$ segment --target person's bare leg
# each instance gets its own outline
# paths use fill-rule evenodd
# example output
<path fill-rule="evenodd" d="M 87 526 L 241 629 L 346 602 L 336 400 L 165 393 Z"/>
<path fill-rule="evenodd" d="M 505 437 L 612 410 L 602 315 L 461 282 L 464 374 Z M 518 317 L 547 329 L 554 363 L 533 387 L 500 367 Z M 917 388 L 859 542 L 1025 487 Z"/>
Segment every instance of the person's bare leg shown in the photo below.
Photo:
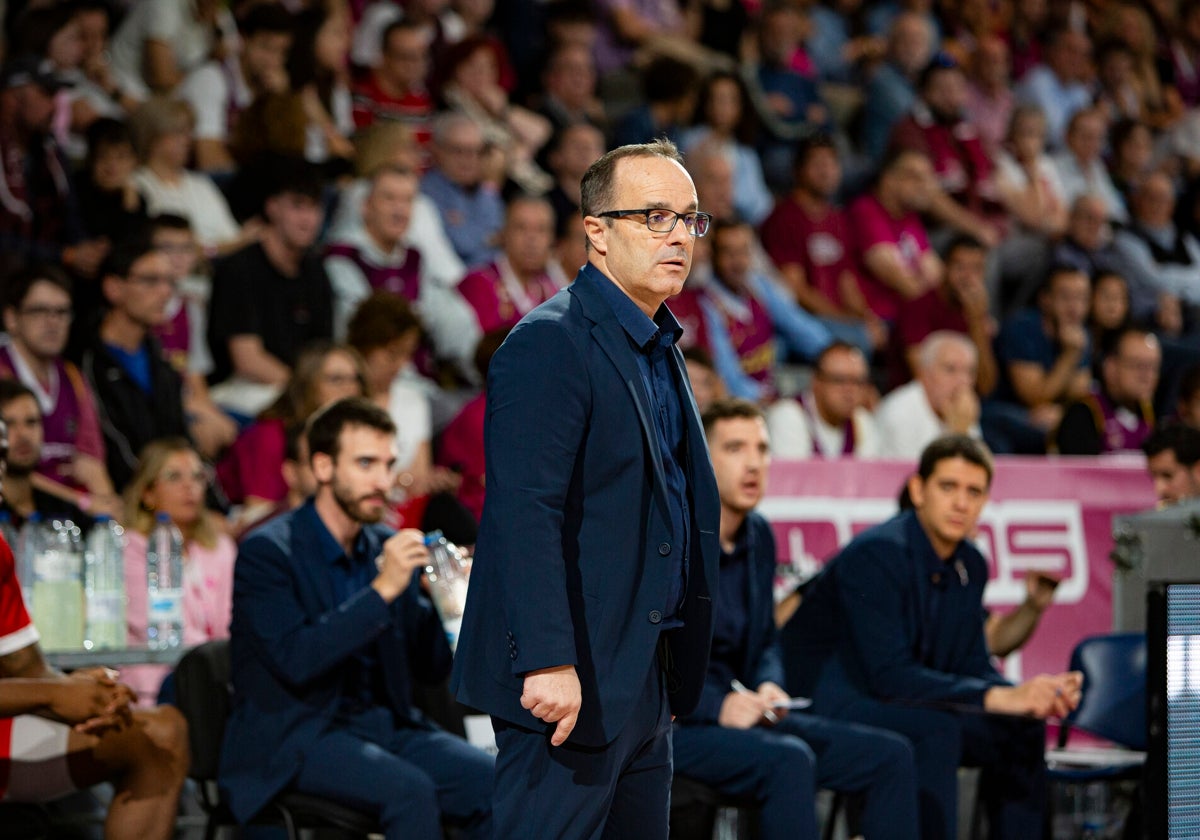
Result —
<path fill-rule="evenodd" d="M 186 723 L 179 711 L 170 705 L 153 709 L 135 711 L 132 725 L 96 736 L 72 732 L 68 744 L 72 777 L 82 787 L 104 781 L 111 781 L 116 789 L 105 824 L 105 840 L 169 840 L 173 833 L 179 795 L 189 764 Z"/>

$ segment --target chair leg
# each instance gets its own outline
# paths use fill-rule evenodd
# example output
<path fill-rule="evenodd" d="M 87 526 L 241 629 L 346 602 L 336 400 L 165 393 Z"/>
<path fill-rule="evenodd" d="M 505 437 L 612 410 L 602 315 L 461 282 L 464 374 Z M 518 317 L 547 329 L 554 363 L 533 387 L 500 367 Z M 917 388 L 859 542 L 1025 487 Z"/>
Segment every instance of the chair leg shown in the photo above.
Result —
<path fill-rule="evenodd" d="M 823 834 L 823 840 L 833 840 L 835 833 L 836 826 L 839 815 L 845 812 L 846 800 L 846 795 L 841 792 L 835 792 L 826 822 Z"/>

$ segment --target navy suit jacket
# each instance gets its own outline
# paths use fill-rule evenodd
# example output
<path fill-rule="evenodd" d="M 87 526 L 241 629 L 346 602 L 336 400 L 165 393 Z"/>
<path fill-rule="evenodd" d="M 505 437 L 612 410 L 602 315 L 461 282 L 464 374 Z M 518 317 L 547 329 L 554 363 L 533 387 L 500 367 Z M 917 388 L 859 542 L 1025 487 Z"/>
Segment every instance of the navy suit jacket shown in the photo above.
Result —
<path fill-rule="evenodd" d="M 833 713 L 865 698 L 934 704 L 982 705 L 985 692 L 992 687 L 1007 684 L 991 663 L 983 632 L 982 596 L 987 577 L 986 561 L 971 543 L 960 542 L 950 562 L 940 561 L 915 514 L 911 510 L 856 536 L 805 589 L 802 604 L 781 633 L 789 692 L 797 696 L 812 696 L 816 713 Z M 931 603 L 935 576 L 942 588 L 937 604 Z"/>
<path fill-rule="evenodd" d="M 642 383 L 634 346 L 596 284 L 606 281 L 582 271 L 573 284 L 522 319 L 493 358 L 489 370 L 485 441 L 487 493 L 452 683 L 460 701 L 516 725 L 540 729 L 545 725 L 519 705 L 526 672 L 573 663 L 581 680 L 582 706 L 570 743 L 599 747 L 613 740 L 628 720 L 655 658 L 671 569 L 663 555 L 670 552 L 670 510 L 649 397 Z M 688 586 L 679 615 L 685 626 L 663 632 L 668 646 L 666 681 L 673 712 L 684 715 L 696 705 L 704 679 L 712 631 L 712 597 L 718 561 L 719 501 L 705 439 L 679 350 L 670 354 L 681 389 L 689 458 L 684 468 L 692 499 Z"/>
<path fill-rule="evenodd" d="M 737 679 L 752 689 L 767 681 L 784 686 L 784 674 L 774 616 L 774 602 L 773 591 L 776 562 L 774 537 L 767 519 L 752 511 L 745 522 L 747 550 L 746 612 L 747 622 L 746 643 L 739 661 L 728 663 Z M 700 700 L 695 710 L 684 719 L 690 723 L 716 723 L 724 700 L 731 690 L 731 683 L 710 664 Z"/>
<path fill-rule="evenodd" d="M 450 652 L 443 628 L 430 602 L 420 592 L 416 570 L 412 584 L 390 606 L 369 586 L 338 604 L 328 563 L 320 554 L 321 525 L 309 501 L 304 507 L 277 517 L 250 535 L 241 545 L 235 567 L 231 640 L 233 705 L 222 748 L 219 782 L 236 817 L 245 822 L 293 780 L 316 737 L 330 728 L 338 711 L 346 668 L 354 652 L 378 639 L 380 645 L 378 659 L 392 715 L 398 725 L 427 726 L 411 705 L 411 678 L 429 682 L 443 679 L 450 668 Z M 385 527 L 363 526 L 372 551 L 392 533 Z"/>

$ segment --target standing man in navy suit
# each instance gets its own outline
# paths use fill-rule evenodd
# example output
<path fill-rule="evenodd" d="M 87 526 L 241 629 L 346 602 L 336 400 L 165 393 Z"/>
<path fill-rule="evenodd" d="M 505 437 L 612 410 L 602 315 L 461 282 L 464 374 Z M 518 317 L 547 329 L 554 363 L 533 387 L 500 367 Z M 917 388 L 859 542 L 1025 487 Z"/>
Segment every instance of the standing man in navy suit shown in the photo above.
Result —
<path fill-rule="evenodd" d="M 489 372 L 486 438 L 486 499 L 453 678 L 459 700 L 491 714 L 499 750 L 492 811 L 497 838 L 666 838 L 671 774 L 671 715 L 689 713 L 701 694 L 712 631 L 712 595 L 718 556 L 719 501 L 704 438 L 677 342 L 682 331 L 664 301 L 680 291 L 691 266 L 694 239 L 707 233 L 710 217 L 698 211 L 695 187 L 672 143 L 663 141 L 614 149 L 595 163 L 583 177 L 581 193 L 589 260 L 571 286 L 523 318 L 494 357 Z"/>
<path fill-rule="evenodd" d="M 814 803 L 817 787 L 864 794 L 858 833 L 870 840 L 916 840 L 918 833 L 916 771 L 911 744 L 900 734 L 789 709 L 774 613 L 775 541 L 768 521 L 754 510 L 765 492 L 770 455 L 766 423 L 761 408 L 744 399 L 724 398 L 713 403 L 702 415 L 720 496 L 720 564 L 713 646 L 702 697 L 695 711 L 677 720 L 673 743 L 675 770 L 729 795 L 753 797 L 760 805 L 759 836 L 764 840 L 815 840 L 820 836 Z"/>
<path fill-rule="evenodd" d="M 225 734 L 219 778 L 235 817 L 246 822 L 286 787 L 329 798 L 378 816 L 387 840 L 442 840 L 442 819 L 463 826 L 466 838 L 489 840 L 493 758 L 427 722 L 411 703 L 412 680 L 441 681 L 450 668 L 450 649 L 438 615 L 420 591 L 420 577 L 429 555 L 419 530 L 394 533 L 379 524 L 394 477 L 396 428 L 386 411 L 359 397 L 336 401 L 310 418 L 306 435 L 317 493 L 299 508 L 273 519 L 243 541 L 236 564 L 231 636 L 233 707 Z"/>

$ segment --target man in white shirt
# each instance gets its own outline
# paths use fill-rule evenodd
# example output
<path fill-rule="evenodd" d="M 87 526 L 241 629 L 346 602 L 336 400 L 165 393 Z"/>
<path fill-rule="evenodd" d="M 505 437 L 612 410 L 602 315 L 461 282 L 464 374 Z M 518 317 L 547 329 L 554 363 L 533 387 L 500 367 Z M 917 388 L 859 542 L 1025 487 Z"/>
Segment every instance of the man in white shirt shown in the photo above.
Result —
<path fill-rule="evenodd" d="M 926 338 L 919 349 L 917 379 L 887 394 L 875 414 L 881 437 L 881 456 L 890 458 L 916 459 L 928 444 L 938 437 L 948 433 L 966 434 L 976 438 L 982 437 L 979 425 L 980 405 L 975 389 L 978 362 L 977 349 L 967 336 L 951 331 L 936 331 Z"/>
<path fill-rule="evenodd" d="M 811 387 L 796 399 L 781 399 L 765 411 L 774 454 L 784 458 L 805 458 L 878 457 L 880 448 L 879 432 L 874 418 L 864 405 L 865 390 L 870 384 L 867 360 L 856 346 L 837 340 L 823 350 L 815 362 Z"/>

